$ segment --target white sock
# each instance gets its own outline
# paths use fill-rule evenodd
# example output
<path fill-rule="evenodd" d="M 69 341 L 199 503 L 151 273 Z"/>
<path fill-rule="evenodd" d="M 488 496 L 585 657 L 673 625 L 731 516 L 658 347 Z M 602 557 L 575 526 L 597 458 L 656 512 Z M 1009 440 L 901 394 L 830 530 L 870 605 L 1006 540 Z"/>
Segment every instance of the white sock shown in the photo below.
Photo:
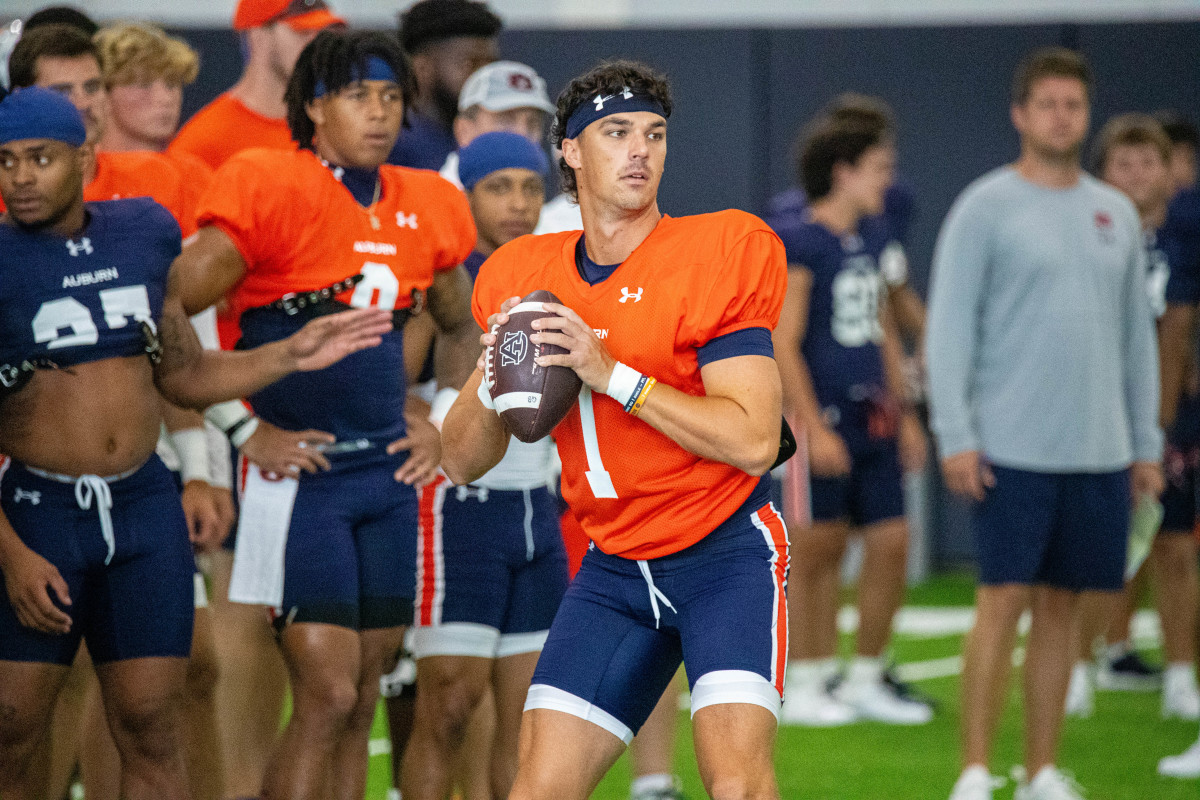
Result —
<path fill-rule="evenodd" d="M 631 784 L 631 795 L 636 796 L 642 793 L 668 790 L 674 788 L 675 784 L 674 778 L 671 774 L 665 773 L 658 773 L 635 777 Z"/>
<path fill-rule="evenodd" d="M 793 659 L 788 662 L 786 681 L 788 685 L 798 687 L 809 687 L 822 686 L 837 670 L 837 658 L 824 658 L 822 659 Z"/>
<path fill-rule="evenodd" d="M 858 684 L 866 684 L 877 683 L 882 680 L 883 664 L 882 659 L 878 657 L 870 657 L 856 656 L 851 660 L 847 676 L 847 683 Z"/>
<path fill-rule="evenodd" d="M 1104 657 L 1109 663 L 1114 662 L 1122 658 L 1132 652 L 1127 641 L 1121 641 L 1104 645 L 1103 651 Z"/>
<path fill-rule="evenodd" d="M 1187 683 L 1196 684 L 1195 667 L 1189 662 L 1173 662 L 1166 665 L 1163 676 L 1164 682 L 1179 683 Z"/>

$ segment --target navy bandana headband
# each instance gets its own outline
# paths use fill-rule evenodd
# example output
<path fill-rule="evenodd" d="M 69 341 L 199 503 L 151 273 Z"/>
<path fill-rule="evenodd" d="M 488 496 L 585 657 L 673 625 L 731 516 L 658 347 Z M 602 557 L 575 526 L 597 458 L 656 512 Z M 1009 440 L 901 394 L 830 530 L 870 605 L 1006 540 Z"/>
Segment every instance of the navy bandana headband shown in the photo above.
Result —
<path fill-rule="evenodd" d="M 580 104 L 567 121 L 565 128 L 565 138 L 574 139 L 593 122 L 613 114 L 646 111 L 667 117 L 662 105 L 654 98 L 645 94 L 634 94 L 627 85 L 622 91 L 611 95 L 598 94 L 590 100 Z"/>
<path fill-rule="evenodd" d="M 365 62 L 365 70 L 359 65 L 355 65 L 351 72 L 349 84 L 355 83 L 366 80 L 388 81 L 398 83 L 395 73 L 389 64 L 378 56 L 370 56 Z M 327 92 L 327 87 L 323 81 L 318 80 L 314 85 L 313 94 L 314 99 L 324 96 Z"/>

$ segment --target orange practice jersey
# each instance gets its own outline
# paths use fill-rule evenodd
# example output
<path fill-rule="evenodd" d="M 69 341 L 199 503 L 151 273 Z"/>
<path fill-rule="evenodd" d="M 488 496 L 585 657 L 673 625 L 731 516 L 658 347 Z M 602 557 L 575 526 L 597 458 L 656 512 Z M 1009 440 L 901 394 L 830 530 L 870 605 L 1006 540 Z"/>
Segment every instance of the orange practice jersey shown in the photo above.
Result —
<path fill-rule="evenodd" d="M 574 258 L 580 231 L 519 238 L 497 250 L 481 269 L 474 288 L 473 313 L 482 327 L 505 299 L 539 290 L 549 290 L 595 329 L 613 357 L 666 385 L 696 396 L 704 394 L 696 350 L 714 338 L 748 328 L 775 328 L 786 290 L 786 259 L 781 241 L 762 221 L 742 211 L 725 212 L 680 218 L 664 217 L 653 232 L 608 279 L 591 286 L 579 276 Z M 563 466 L 563 495 L 586 533 L 604 553 L 639 559 L 654 558 L 677 552 L 699 541 L 725 520 L 747 499 L 759 479 L 731 466 L 696 456 L 622 409 L 619 402 L 584 388 L 579 402 L 554 432 Z"/>
<path fill-rule="evenodd" d="M 402 308 L 410 306 L 412 290 L 429 288 L 436 272 L 459 266 L 474 247 L 476 232 L 465 195 L 435 173 L 385 165 L 380 169 L 381 193 L 373 211 L 380 228 L 374 229 L 369 214 L 312 151 L 254 149 L 238 154 L 218 170 L 199 207 L 199 226 L 216 226 L 230 237 L 246 262 L 246 273 L 229 295 L 230 313 L 237 320 L 246 309 L 271 303 L 286 294 L 319 289 L 361 272 L 363 281 L 336 299 L 361 307 Z"/>
<path fill-rule="evenodd" d="M 183 151 L 172 153 L 163 153 L 176 167 L 182 176 L 184 194 L 187 202 L 192 210 L 193 216 L 198 208 L 200 199 L 207 190 L 214 175 L 214 170 L 199 158 Z"/>
<path fill-rule="evenodd" d="M 227 91 L 201 109 L 181 128 L 168 148 L 168 153 L 187 152 L 199 158 L 216 171 L 230 158 L 245 149 L 260 148 L 296 150 L 286 120 L 266 117 L 250 109 Z"/>
<path fill-rule="evenodd" d="M 187 237 L 197 230 L 195 219 L 196 204 L 189 199 L 180 170 L 164 155 L 148 151 L 123 151 L 119 152 L 97 151 L 96 156 L 96 172 L 94 178 L 84 187 L 83 195 L 85 202 L 92 202 L 144 196 L 149 197 L 167 209 L 179 224 L 183 236 Z M 4 204 L 0 200 L 0 212 L 4 211 Z"/>

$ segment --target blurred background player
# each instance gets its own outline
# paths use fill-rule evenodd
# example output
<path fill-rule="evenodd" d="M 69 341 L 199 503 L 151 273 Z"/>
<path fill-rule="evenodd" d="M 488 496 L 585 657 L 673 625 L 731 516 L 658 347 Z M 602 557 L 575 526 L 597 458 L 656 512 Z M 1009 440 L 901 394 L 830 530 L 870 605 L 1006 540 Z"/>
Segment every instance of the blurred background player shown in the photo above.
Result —
<path fill-rule="evenodd" d="M 1171 178 L 1175 196 L 1185 190 L 1195 188 L 1197 181 L 1197 156 L 1200 151 L 1200 131 L 1194 122 L 1178 112 L 1170 110 L 1161 110 L 1154 115 L 1171 142 Z"/>
<path fill-rule="evenodd" d="M 187 798 L 179 713 L 192 628 L 193 567 L 185 520 L 169 473 L 152 452 L 159 428 L 159 393 L 194 408 L 252 391 L 295 370 L 320 369 L 346 355 L 378 344 L 389 323 L 385 315 L 359 312 L 321 320 L 284 342 L 243 354 L 215 357 L 201 349 L 175 295 L 167 290 L 168 272 L 181 244 L 179 226 L 165 210 L 146 197 L 89 204 L 83 200 L 86 128 L 78 111 L 60 95 L 35 87 L 17 90 L 0 105 L 0 191 L 10 209 L 1 220 L 6 294 L 1 298 L 4 390 L 0 448 L 8 455 L 3 472 L 8 485 L 0 528 L 0 555 L 7 598 L 0 605 L 0 744 L 0 794 L 17 799 L 43 797 L 30 763 L 80 643 L 86 639 L 101 678 L 108 721 L 122 760 L 121 795 L 130 798 Z"/>
<path fill-rule="evenodd" d="M 399 34 L 402 47 L 410 59 L 416 84 L 416 94 L 411 107 L 407 110 L 406 128 L 388 158 L 389 164 L 435 170 L 442 169 L 448 155 L 458 148 L 453 127 L 459 104 L 459 96 L 468 78 L 481 67 L 499 59 L 497 38 L 502 28 L 502 21 L 484 3 L 471 0 L 421 0 L 399 16 Z"/>
<path fill-rule="evenodd" d="M 370 734 L 384 661 L 394 656 L 413 611 L 417 505 L 414 487 L 432 477 L 438 458 L 437 432 L 426 420 L 429 407 L 406 402 L 402 324 L 424 298 L 441 331 L 438 377 L 446 386 L 464 381 L 477 351 L 476 328 L 467 308 L 470 280 L 460 265 L 474 246 L 475 234 L 466 199 L 437 175 L 381 165 L 400 131 L 411 76 L 397 42 L 383 33 L 326 30 L 301 53 L 288 88 L 288 118 L 298 151 L 256 149 L 234 156 L 219 170 L 199 212 L 200 234 L 182 255 L 181 282 L 188 307 L 202 309 L 227 293 L 245 345 L 278 339 L 304 319 L 346 306 L 377 306 L 397 312 L 398 329 L 365 357 L 249 398 L 256 413 L 229 426 L 257 425 L 242 451 L 253 462 L 245 479 L 231 600 L 275 606 L 280 645 L 292 680 L 293 714 L 275 749 L 263 789 L 266 798 L 363 797 Z M 284 444 L 273 457 L 254 456 L 247 448 L 262 433 L 275 438 L 280 429 L 300 432 L 300 445 Z"/>
<path fill-rule="evenodd" d="M 323 29 L 346 24 L 328 6 L 324 0 L 239 0 L 233 20 L 233 28 L 241 35 L 246 60 L 245 67 L 237 83 L 191 117 L 171 142 L 169 151 L 190 153 L 216 169 L 237 152 L 252 147 L 295 148 L 287 123 L 284 94 L 297 57 L 303 48 Z"/>
<path fill-rule="evenodd" d="M 1200 301 L 1200 240 L 1168 215 L 1168 205 L 1174 191 L 1170 170 L 1171 142 L 1155 118 L 1141 114 L 1124 114 L 1110 120 L 1098 133 L 1093 164 L 1099 177 L 1127 195 L 1139 212 L 1147 254 L 1147 289 L 1151 307 L 1158 319 L 1161 392 L 1160 419 L 1168 434 L 1164 460 L 1166 487 L 1162 500 L 1165 512 L 1160 534 L 1155 538 L 1150 558 L 1153 566 L 1140 570 L 1138 575 L 1153 573 L 1166 665 L 1164 670 L 1146 664 L 1131 644 L 1131 622 L 1146 581 L 1132 578 L 1118 598 L 1105 593 L 1086 593 L 1080 603 L 1081 628 L 1079 660 L 1073 670 L 1067 700 L 1067 714 L 1089 717 L 1093 708 L 1092 660 L 1096 660 L 1095 688 L 1113 690 L 1157 690 L 1161 684 L 1163 718 L 1200 719 L 1200 697 L 1195 678 L 1197 605 L 1200 599 L 1196 541 L 1193 535 L 1196 521 L 1196 470 L 1200 460 L 1200 410 L 1187 386 L 1193 366 L 1195 304 Z"/>
<path fill-rule="evenodd" d="M 241 150 L 263 147 L 288 150 L 296 148 L 286 118 L 285 90 L 300 51 L 323 29 L 345 24 L 323 0 L 307 2 L 284 0 L 239 0 L 232 23 L 242 43 L 246 63 L 236 84 L 193 115 L 170 142 L 166 152 L 182 162 L 197 159 L 215 170 Z M 227 793 L 233 797 L 258 797 L 265 770 L 274 744 L 285 697 L 286 671 L 263 609 L 227 601 L 234 554 L 229 549 L 212 554 L 213 597 L 212 604 L 219 661 L 243 666 L 222 672 L 217 687 L 217 706 L 225 758 Z M 236 323 L 223 313 L 218 322 L 223 346 L 230 349 L 239 338 Z"/>
<path fill-rule="evenodd" d="M 666 120 L 672 111 L 669 87 L 661 75 L 637 63 L 608 62 L 573 80 L 559 98 L 554 138 L 561 147 L 564 188 L 579 197 L 587 231 L 517 239 L 495 252 L 477 279 L 473 307 L 481 327 L 504 321 L 518 296 L 538 286 L 565 298 L 590 318 L 551 303 L 531 340 L 565 346 L 569 355 L 540 357 L 539 364 L 571 366 L 585 383 L 578 406 L 554 432 L 563 464 L 563 494 L 595 543 L 571 584 L 538 663 L 522 723 L 521 764 L 510 798 L 583 798 L 588 796 L 649 714 L 685 657 L 690 681 L 696 752 L 707 792 L 719 797 L 778 797 L 771 758 L 786 655 L 786 531 L 770 503 L 766 473 L 778 451 L 779 383 L 769 346 L 786 278 L 782 245 L 761 221 L 737 211 L 667 220 L 657 209 L 657 193 L 666 155 Z M 492 468 L 504 454 L 509 436 L 485 398 L 478 369 L 450 411 L 443 428 L 444 468 L 453 481 L 466 483 Z M 616 360 L 612 351 L 664 376 L 663 384 Z M 717 592 L 705 569 L 718 565 L 723 579 Z"/>
<path fill-rule="evenodd" d="M 1090 68 L 1076 51 L 1047 47 L 1029 54 L 1015 71 L 1010 115 L 1022 142 L 1019 160 L 977 180 L 957 199 L 941 231 L 935 255 L 927 347 L 934 429 L 947 488 L 973 502 L 972 519 L 980 572 L 975 623 L 967 641 L 962 684 L 963 770 L 951 793 L 952 800 L 986 800 L 993 795 L 988 761 L 1007 690 L 1018 619 L 1026 607 L 1033 610 L 1024 666 L 1025 776 L 1017 790 L 1017 800 L 1077 800 L 1083 795 L 1055 766 L 1066 692 L 1075 653 L 1075 614 L 1080 591 L 1118 592 L 1122 587 L 1132 499 L 1162 494 L 1157 351 L 1146 287 L 1145 251 L 1136 209 L 1123 194 L 1082 172 L 1079 155 L 1088 127 L 1092 81 Z"/>
<path fill-rule="evenodd" d="M 806 441 L 808 464 L 789 462 L 786 495 L 809 497 L 808 507 L 792 496 L 784 504 L 797 564 L 789 584 L 791 661 L 783 721 L 818 726 L 844 724 L 858 717 L 895 724 L 922 724 L 933 718 L 929 706 L 900 696 L 883 678 L 883 655 L 890 638 L 892 621 L 904 595 L 908 534 L 903 505 L 902 470 L 921 470 L 927 449 L 919 420 L 906 404 L 900 345 L 878 264 L 886 238 L 869 239 L 859 221 L 881 211 L 886 190 L 892 184 L 895 152 L 890 125 L 883 115 L 851 119 L 832 117 L 816 120 L 799 155 L 798 173 L 808 200 L 802 223 L 782 230 L 789 261 L 788 297 L 775 337 L 787 412 Z M 826 686 L 838 670 L 836 623 L 841 563 L 852 527 L 866 538 L 865 558 L 858 585 L 859 624 L 856 654 L 832 699 Z M 805 467 L 812 471 L 806 488 L 789 486 L 806 480 Z"/>
<path fill-rule="evenodd" d="M 458 113 L 452 126 L 458 149 L 465 147 L 481 134 L 497 131 L 507 131 L 521 135 L 540 147 L 543 141 L 547 118 L 555 110 L 546 93 L 545 82 L 531 67 L 513 61 L 496 61 L 477 70 L 467 80 L 458 99 Z M 458 172 L 458 151 L 449 153 L 439 172 L 443 177 L 462 188 Z"/>
<path fill-rule="evenodd" d="M 886 191 L 882 211 L 865 216 L 860 223 L 864 235 L 873 241 L 882 240 L 885 245 L 880 254 L 880 271 L 885 281 L 895 320 L 904 341 L 918 350 L 924 334 L 925 310 L 921 299 L 908 283 L 909 273 L 906 247 L 915 212 L 915 195 L 913 187 L 902 179 L 895 179 Z M 836 120 L 846 121 L 861 120 L 871 124 L 874 119 L 883 119 L 894 132 L 894 113 L 880 98 L 849 92 L 836 97 L 825 110 L 825 115 Z M 803 222 L 808 200 L 802 188 L 797 186 L 780 193 L 770 199 L 764 219 L 777 231 L 784 230 Z M 804 140 L 799 137 L 795 145 L 797 159 Z M 801 130 L 801 138 L 808 131 Z"/>
<path fill-rule="evenodd" d="M 441 800 L 451 789 L 452 768 L 460 754 L 467 726 L 478 703 L 494 699 L 496 722 L 489 755 L 487 747 L 469 754 L 474 761 L 490 762 L 490 797 L 508 797 L 517 768 L 517 744 L 523 706 L 541 647 L 567 584 L 567 566 L 558 519 L 557 500 L 549 490 L 553 466 L 553 442 L 549 437 L 531 444 L 510 440 L 505 458 L 489 472 L 466 486 L 453 487 L 442 474 L 422 489 L 422 515 L 418 561 L 414 654 L 417 659 L 419 691 L 414 729 L 404 758 L 402 796 L 414 800 Z M 479 233 L 476 248 L 464 263 L 473 280 L 485 260 L 499 247 L 534 230 L 543 200 L 550 165 L 542 149 L 520 133 L 490 132 L 477 137 L 461 150 L 457 167 Z M 433 417 L 438 422 L 458 393 L 445 388 L 434 402 Z"/>

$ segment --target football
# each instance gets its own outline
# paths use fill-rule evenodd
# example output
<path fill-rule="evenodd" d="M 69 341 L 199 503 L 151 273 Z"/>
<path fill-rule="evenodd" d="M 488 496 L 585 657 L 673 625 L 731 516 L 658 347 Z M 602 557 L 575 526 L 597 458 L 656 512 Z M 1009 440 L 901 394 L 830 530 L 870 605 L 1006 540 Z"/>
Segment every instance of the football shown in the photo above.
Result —
<path fill-rule="evenodd" d="M 531 341 L 533 320 L 548 316 L 540 306 L 546 302 L 561 302 L 551 292 L 540 290 L 528 294 L 509 314 L 508 323 L 493 328 L 498 341 L 487 352 L 485 362 L 490 391 L 497 412 L 508 431 L 523 443 L 535 442 L 547 435 L 559 424 L 576 402 L 582 386 L 581 380 L 571 368 L 561 366 L 541 367 L 534 361 L 538 356 L 565 353 L 564 349 L 554 345 L 536 344 Z"/>

